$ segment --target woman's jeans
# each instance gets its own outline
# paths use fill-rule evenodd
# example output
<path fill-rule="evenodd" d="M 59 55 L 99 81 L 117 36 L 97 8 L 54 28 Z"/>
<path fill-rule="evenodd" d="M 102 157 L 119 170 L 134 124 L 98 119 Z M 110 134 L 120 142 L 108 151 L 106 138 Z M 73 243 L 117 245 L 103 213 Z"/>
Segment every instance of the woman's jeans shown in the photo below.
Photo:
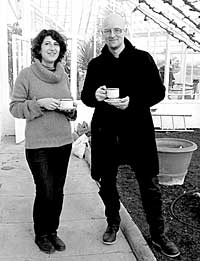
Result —
<path fill-rule="evenodd" d="M 26 149 L 26 158 L 31 171 L 33 176 L 34 181 L 36 188 L 36 194 L 33 209 L 33 215 L 34 227 L 35 235 L 37 236 L 48 235 L 46 234 L 56 233 L 59 225 L 59 221 L 63 203 L 63 190 L 65 182 L 69 160 L 72 144 L 68 144 L 60 147 L 47 148 L 31 149 Z"/>

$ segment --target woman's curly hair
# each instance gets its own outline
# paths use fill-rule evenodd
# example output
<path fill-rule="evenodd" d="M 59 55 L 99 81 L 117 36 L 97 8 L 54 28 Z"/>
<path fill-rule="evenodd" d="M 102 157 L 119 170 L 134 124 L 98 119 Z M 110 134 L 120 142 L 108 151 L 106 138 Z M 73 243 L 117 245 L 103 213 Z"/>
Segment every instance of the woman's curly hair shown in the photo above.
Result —
<path fill-rule="evenodd" d="M 61 61 L 64 56 L 66 52 L 66 43 L 64 39 L 61 35 L 61 34 L 56 31 L 52 29 L 46 30 L 47 29 L 43 29 L 33 40 L 32 43 L 32 47 L 31 49 L 33 58 L 39 59 L 41 62 L 42 58 L 40 51 L 41 51 L 41 46 L 45 37 L 50 36 L 56 41 L 57 41 L 60 47 L 60 52 L 58 57 L 54 64 L 56 64 L 60 61 Z"/>

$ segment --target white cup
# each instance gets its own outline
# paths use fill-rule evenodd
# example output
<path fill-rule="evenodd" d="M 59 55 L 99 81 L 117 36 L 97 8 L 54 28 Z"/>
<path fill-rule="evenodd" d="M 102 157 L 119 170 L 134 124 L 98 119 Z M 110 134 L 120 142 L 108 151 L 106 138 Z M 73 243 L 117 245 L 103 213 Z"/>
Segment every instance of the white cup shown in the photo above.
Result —
<path fill-rule="evenodd" d="M 60 99 L 60 102 L 59 109 L 62 110 L 72 109 L 74 106 L 73 100 L 71 99 Z"/>
<path fill-rule="evenodd" d="M 119 98 L 119 88 L 107 88 L 106 91 L 107 98 L 111 99 L 118 98 Z"/>

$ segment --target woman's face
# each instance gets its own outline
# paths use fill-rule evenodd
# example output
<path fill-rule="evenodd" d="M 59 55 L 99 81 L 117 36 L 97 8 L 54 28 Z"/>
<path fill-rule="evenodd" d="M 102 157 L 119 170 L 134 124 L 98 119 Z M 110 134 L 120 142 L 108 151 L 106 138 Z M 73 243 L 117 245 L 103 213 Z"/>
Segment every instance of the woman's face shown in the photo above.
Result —
<path fill-rule="evenodd" d="M 60 47 L 58 42 L 51 38 L 53 37 L 50 36 L 46 36 L 43 41 L 41 47 L 41 51 L 40 51 L 42 59 L 41 63 L 49 67 L 53 67 L 54 65 L 54 63 L 57 59 L 59 55 L 60 51 Z"/>

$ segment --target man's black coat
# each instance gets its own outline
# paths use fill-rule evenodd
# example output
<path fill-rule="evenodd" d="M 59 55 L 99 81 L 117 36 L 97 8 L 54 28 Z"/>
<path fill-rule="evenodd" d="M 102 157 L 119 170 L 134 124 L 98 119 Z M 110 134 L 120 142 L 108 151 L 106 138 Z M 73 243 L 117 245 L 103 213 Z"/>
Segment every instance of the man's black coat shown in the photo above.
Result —
<path fill-rule="evenodd" d="M 105 45 L 100 55 L 90 61 L 81 95 L 82 100 L 85 105 L 95 108 L 91 124 L 91 133 L 92 137 L 91 142 L 91 175 L 95 180 L 99 180 L 105 173 L 106 164 L 110 164 L 111 161 L 119 163 L 122 159 L 134 166 L 136 171 L 148 171 L 157 175 L 158 173 L 158 163 L 154 129 L 150 108 L 162 100 L 165 95 L 165 88 L 161 80 L 158 69 L 151 55 L 147 52 L 136 49 L 125 37 L 125 48 L 120 54 L 119 58 L 115 58 L 108 49 L 107 45 Z M 108 104 L 104 101 L 98 102 L 95 97 L 96 90 L 104 84 L 107 88 L 120 88 L 120 97 L 130 96 L 129 106 L 124 110 L 120 110 Z M 120 157 L 117 155 L 120 149 Z"/>

